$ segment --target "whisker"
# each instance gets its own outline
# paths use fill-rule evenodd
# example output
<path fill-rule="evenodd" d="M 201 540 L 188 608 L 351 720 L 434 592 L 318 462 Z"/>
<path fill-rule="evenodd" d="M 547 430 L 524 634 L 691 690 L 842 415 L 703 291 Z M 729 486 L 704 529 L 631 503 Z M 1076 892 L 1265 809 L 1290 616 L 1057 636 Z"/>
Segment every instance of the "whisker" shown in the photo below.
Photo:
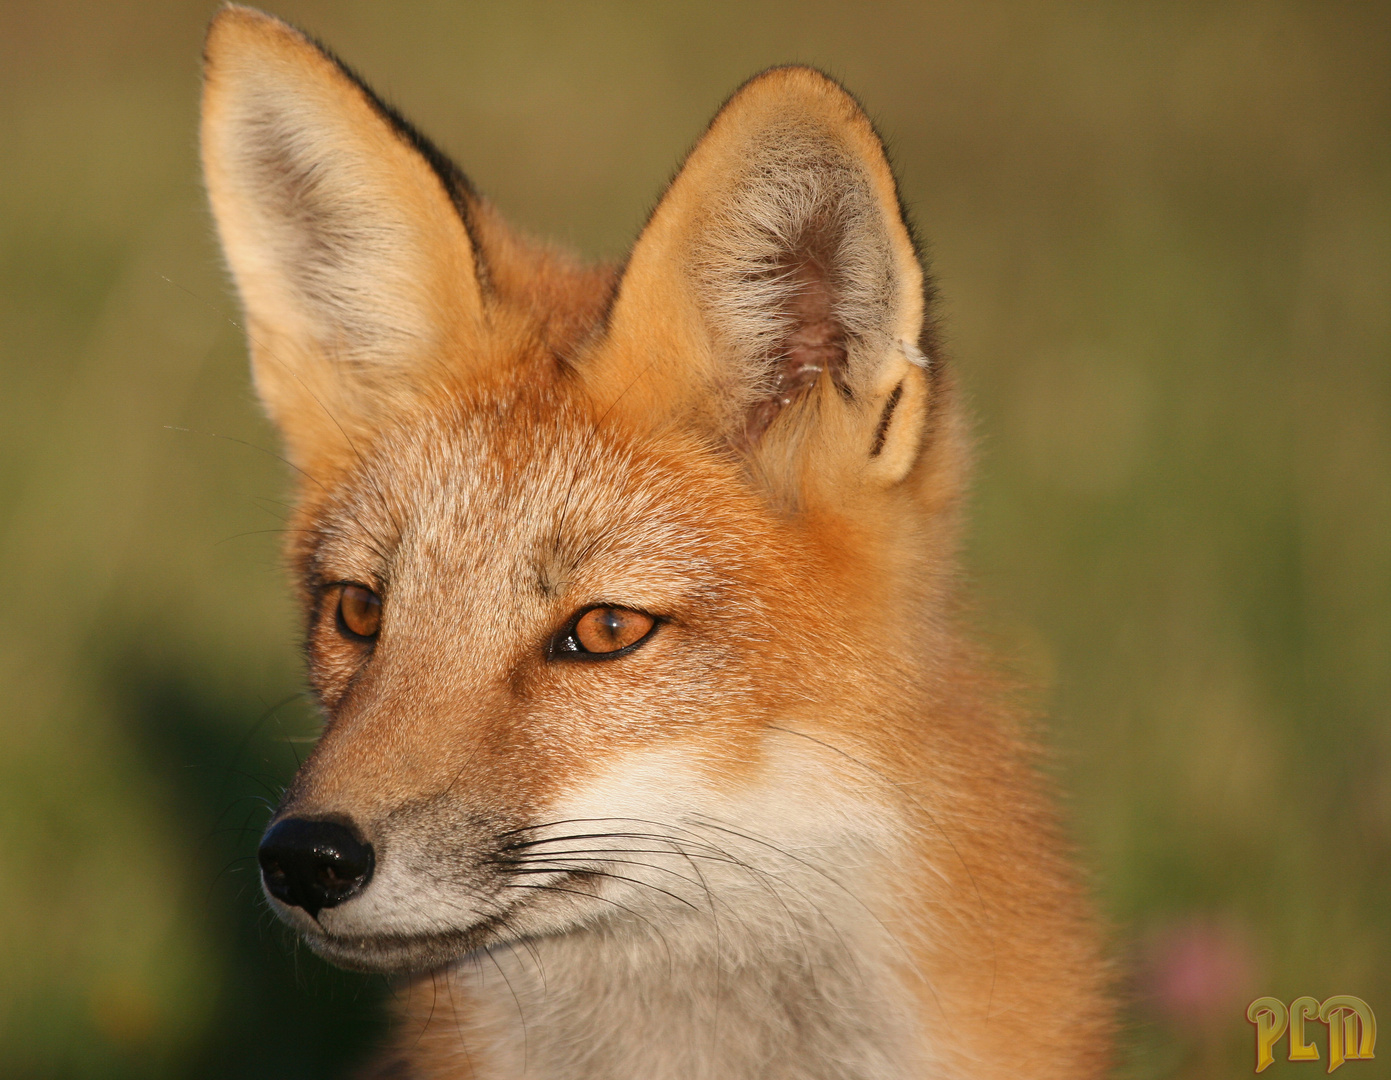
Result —
<path fill-rule="evenodd" d="M 694 911 L 701 911 L 696 905 L 674 893 L 645 881 L 585 866 L 559 866 L 557 867 L 530 867 L 514 869 L 510 873 L 521 874 L 567 873 L 608 878 L 614 880 L 624 881 L 643 886 L 669 897 Z"/>
<path fill-rule="evenodd" d="M 544 844 L 572 841 L 578 839 L 626 839 L 665 843 L 673 853 L 682 856 L 700 878 L 714 913 L 715 909 L 714 897 L 696 860 L 702 860 L 730 865 L 743 870 L 779 904 L 790 925 L 795 926 L 809 968 L 814 968 L 805 931 L 778 888 L 790 888 L 831 930 L 845 955 L 853 960 L 855 956 L 835 922 L 805 891 L 741 859 L 719 846 L 701 838 L 696 843 L 703 851 L 689 851 L 690 839 L 683 840 L 660 833 L 611 832 L 589 833 L 514 842 L 513 848 L 537 848 Z M 571 823 L 610 820 L 622 822 L 633 821 L 647 822 L 642 819 L 615 818 L 611 819 L 571 819 L 508 831 L 512 835 L 532 829 Z M 533 855 L 546 856 L 546 852 L 524 851 L 510 857 L 523 860 Z M 736 906 L 729 909 L 747 931 L 747 924 L 738 914 Z"/>
<path fill-rule="evenodd" d="M 510 883 L 502 886 L 503 888 L 526 889 L 555 892 L 579 896 L 607 903 L 624 911 L 646 924 L 662 942 L 668 958 L 669 972 L 674 973 L 674 960 L 665 937 L 651 921 L 627 906 L 602 896 L 552 885 Z"/>
<path fill-rule="evenodd" d="M 675 843 L 670 843 L 667 848 L 628 848 L 572 849 L 551 853 L 541 852 L 527 852 L 512 858 L 518 862 L 553 860 L 557 857 L 578 857 L 628 866 L 641 867 L 667 874 L 687 883 L 699 887 L 705 895 L 711 917 L 718 924 L 719 917 L 715 897 L 705 876 L 692 860 L 692 856 Z M 674 855 L 683 859 L 690 867 L 696 878 L 688 877 L 668 867 L 653 863 L 613 857 L 633 854 Z M 723 862 L 733 862 L 717 856 L 701 855 L 697 857 Z M 747 930 L 747 924 L 735 912 L 737 919 Z"/>
<path fill-rule="evenodd" d="M 518 1019 L 522 1026 L 523 1038 L 523 1075 L 526 1071 L 525 1064 L 528 1058 L 528 1031 L 523 1008 L 519 997 L 511 981 L 507 976 L 495 955 L 488 949 L 481 950 L 492 963 L 507 987 L 513 999 L 517 1009 Z M 457 1026 L 458 1018 L 456 1009 L 455 1016 Z M 452 1002 L 452 987 L 451 989 L 451 1004 Z"/>
<path fill-rule="evenodd" d="M 459 1039 L 458 1045 L 463 1051 L 468 1069 L 466 1075 L 471 1076 L 475 1075 L 472 1058 L 467 1045 L 467 1041 L 464 1036 L 458 1008 L 453 995 L 453 980 L 446 975 L 446 986 L 449 998 L 450 1006 L 454 1019 L 456 1033 Z M 525 1020 L 521 1016 L 519 1005 L 519 1019 L 523 1019 L 524 1049 L 526 1044 L 526 1029 Z M 481 970 L 481 962 L 477 965 Z"/>
<path fill-rule="evenodd" d="M 526 852 L 514 857 L 515 861 L 548 860 L 557 857 L 584 858 L 599 861 L 616 861 L 630 865 L 647 867 L 673 876 L 692 885 L 701 885 L 702 881 L 685 876 L 670 868 L 656 864 L 624 859 L 612 860 L 611 855 L 675 855 L 685 858 L 687 853 L 669 848 L 613 848 L 591 849 L 566 849 L 554 852 Z"/>

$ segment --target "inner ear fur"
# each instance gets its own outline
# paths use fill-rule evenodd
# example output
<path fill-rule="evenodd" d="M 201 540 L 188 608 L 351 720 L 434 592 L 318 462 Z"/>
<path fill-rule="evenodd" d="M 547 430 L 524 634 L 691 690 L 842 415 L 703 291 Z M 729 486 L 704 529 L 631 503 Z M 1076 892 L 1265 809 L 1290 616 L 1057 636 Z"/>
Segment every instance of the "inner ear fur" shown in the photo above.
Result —
<path fill-rule="evenodd" d="M 285 436 L 291 456 L 302 468 L 342 453 L 355 434 L 369 430 L 388 410 L 400 409 L 448 358 L 457 357 L 476 336 L 484 313 L 485 279 L 469 229 L 470 195 L 462 174 L 337 61 L 294 28 L 261 12 L 230 5 L 214 18 L 206 42 L 201 142 L 204 174 L 222 246 L 243 302 L 258 392 Z"/>
<path fill-rule="evenodd" d="M 810 68 L 794 67 L 771 70 L 746 84 L 725 105 L 687 159 L 634 247 L 611 311 L 607 339 L 590 375 L 599 397 L 617 401 L 628 411 L 694 423 L 747 454 L 752 469 L 770 483 L 786 487 L 811 470 L 854 473 L 885 485 L 904 478 L 916 458 L 931 386 L 921 345 L 924 326 L 924 278 L 881 141 L 855 100 L 832 80 Z"/>

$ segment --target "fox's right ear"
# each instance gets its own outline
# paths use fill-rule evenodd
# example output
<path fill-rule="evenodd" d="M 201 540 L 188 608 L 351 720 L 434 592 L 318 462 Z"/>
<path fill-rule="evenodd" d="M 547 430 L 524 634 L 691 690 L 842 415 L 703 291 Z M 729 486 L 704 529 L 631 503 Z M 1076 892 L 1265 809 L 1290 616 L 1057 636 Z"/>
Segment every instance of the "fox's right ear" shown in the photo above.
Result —
<path fill-rule="evenodd" d="M 203 168 L 219 235 L 244 305 L 256 385 L 296 464 L 309 470 L 344 457 L 353 439 L 371 432 L 383 415 L 405 403 L 438 367 L 476 340 L 484 306 L 484 276 L 470 228 L 471 194 L 458 171 L 333 58 L 291 26 L 253 9 L 228 6 L 214 18 L 206 40 L 201 135 Z"/>
<path fill-rule="evenodd" d="M 658 204 L 631 253 L 608 317 L 606 337 L 586 373 L 596 400 L 641 422 L 676 423 L 737 451 L 758 483 L 780 504 L 794 506 L 818 491 L 835 499 L 848 490 L 889 490 L 917 471 L 942 383 L 931 370 L 932 337 L 921 265 L 905 220 L 884 147 L 858 103 L 834 81 L 811 68 L 786 66 L 755 77 L 729 98 Z"/>

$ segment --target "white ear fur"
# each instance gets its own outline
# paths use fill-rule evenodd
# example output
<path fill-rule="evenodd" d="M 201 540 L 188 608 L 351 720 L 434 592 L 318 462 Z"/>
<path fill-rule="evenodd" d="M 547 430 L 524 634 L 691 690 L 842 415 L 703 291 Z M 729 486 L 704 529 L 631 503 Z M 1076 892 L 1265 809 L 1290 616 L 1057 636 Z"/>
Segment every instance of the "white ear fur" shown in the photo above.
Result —
<path fill-rule="evenodd" d="M 755 472 L 773 484 L 792 484 L 795 474 L 830 467 L 882 485 L 902 480 L 916 459 L 930 387 L 919 342 L 924 327 L 924 278 L 881 143 L 857 103 L 833 81 L 808 68 L 783 68 L 760 75 L 734 95 L 691 154 L 635 247 L 610 316 L 611 357 L 600 361 L 593 383 L 623 393 L 638 409 L 687 415 L 745 451 Z"/>
<path fill-rule="evenodd" d="M 461 176 L 332 58 L 287 24 L 249 9 L 228 6 L 214 19 L 206 43 L 202 135 L 204 173 L 222 244 L 246 311 L 257 387 L 299 464 L 328 453 L 354 428 L 367 428 L 382 410 L 408 396 L 441 358 L 473 333 L 483 311 L 482 285 L 467 224 L 467 193 Z"/>

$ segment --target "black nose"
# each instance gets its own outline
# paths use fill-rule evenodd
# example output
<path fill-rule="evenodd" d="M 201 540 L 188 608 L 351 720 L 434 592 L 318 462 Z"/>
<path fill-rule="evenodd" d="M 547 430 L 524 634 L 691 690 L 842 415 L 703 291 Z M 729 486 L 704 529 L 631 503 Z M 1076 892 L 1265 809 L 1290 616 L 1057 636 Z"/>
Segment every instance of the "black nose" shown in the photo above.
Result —
<path fill-rule="evenodd" d="M 265 887 L 272 896 L 289 905 L 302 908 L 313 918 L 322 909 L 336 906 L 362 890 L 370 879 L 374 866 L 373 847 L 358 839 L 353 830 L 337 822 L 287 818 L 276 823 L 263 837 L 258 855 Z"/>

